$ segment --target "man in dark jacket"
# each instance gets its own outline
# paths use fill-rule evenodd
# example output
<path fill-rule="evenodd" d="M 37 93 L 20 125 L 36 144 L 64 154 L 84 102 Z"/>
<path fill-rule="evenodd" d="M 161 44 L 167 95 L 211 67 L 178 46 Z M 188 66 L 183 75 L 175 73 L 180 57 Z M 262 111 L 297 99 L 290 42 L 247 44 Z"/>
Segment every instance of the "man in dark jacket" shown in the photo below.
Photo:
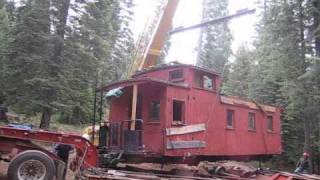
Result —
<path fill-rule="evenodd" d="M 8 112 L 8 109 L 3 105 L 1 101 L 0 102 L 0 121 L 4 121 L 7 122 L 8 121 L 6 113 Z"/>
<path fill-rule="evenodd" d="M 59 157 L 64 161 L 65 165 L 64 173 L 63 174 L 64 179 L 65 177 L 67 172 L 68 166 L 68 162 L 70 151 L 74 148 L 70 145 L 64 144 L 57 144 L 54 148 L 55 151 L 58 157 Z"/>
<path fill-rule="evenodd" d="M 304 152 L 302 157 L 300 159 L 298 163 L 297 162 L 296 170 L 293 172 L 298 173 L 308 173 L 309 167 L 309 154 L 306 152 Z"/>

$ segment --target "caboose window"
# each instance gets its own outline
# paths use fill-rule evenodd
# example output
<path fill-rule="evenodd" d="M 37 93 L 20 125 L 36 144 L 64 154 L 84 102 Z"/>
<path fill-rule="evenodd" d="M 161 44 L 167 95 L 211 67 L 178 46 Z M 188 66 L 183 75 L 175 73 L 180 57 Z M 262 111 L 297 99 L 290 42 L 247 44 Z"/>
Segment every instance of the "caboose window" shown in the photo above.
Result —
<path fill-rule="evenodd" d="M 204 75 L 203 78 L 203 87 L 204 89 L 213 90 L 213 81 L 211 77 Z"/>
<path fill-rule="evenodd" d="M 214 76 L 210 75 L 212 74 L 204 73 L 196 71 L 195 74 L 194 79 L 195 87 L 196 87 L 208 90 L 215 90 L 215 81 Z"/>
<path fill-rule="evenodd" d="M 150 121 L 159 121 L 160 119 L 160 101 L 158 100 L 154 100 L 156 101 L 152 101 L 150 105 Z"/>
<path fill-rule="evenodd" d="M 234 111 L 232 110 L 227 110 L 227 128 L 232 128 L 230 129 L 234 128 Z"/>
<path fill-rule="evenodd" d="M 173 122 L 176 123 L 182 123 L 184 119 L 184 103 L 183 101 L 173 100 Z"/>
<path fill-rule="evenodd" d="M 274 130 L 273 125 L 273 116 L 267 116 L 267 123 L 268 131 L 273 131 Z"/>
<path fill-rule="evenodd" d="M 251 130 L 256 130 L 256 129 L 255 114 L 253 113 L 249 113 L 248 116 L 248 129 Z"/>
<path fill-rule="evenodd" d="M 169 80 L 172 81 L 176 81 L 183 80 L 183 70 L 181 69 L 177 70 L 176 70 L 169 72 Z"/>

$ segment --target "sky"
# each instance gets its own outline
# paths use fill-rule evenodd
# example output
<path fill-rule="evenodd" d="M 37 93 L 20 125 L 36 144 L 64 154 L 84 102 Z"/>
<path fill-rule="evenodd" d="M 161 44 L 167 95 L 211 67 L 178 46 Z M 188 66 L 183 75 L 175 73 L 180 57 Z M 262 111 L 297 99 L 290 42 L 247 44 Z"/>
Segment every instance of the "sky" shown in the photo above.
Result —
<path fill-rule="evenodd" d="M 166 58 L 166 62 L 174 61 L 178 61 L 182 63 L 189 64 L 195 64 L 197 56 L 197 46 L 199 38 L 200 29 L 196 29 L 181 33 L 177 33 L 170 38 L 171 44 L 168 54 Z M 235 53 L 237 49 L 241 44 L 248 44 L 249 46 L 252 44 L 255 33 L 255 25 L 258 20 L 257 14 L 252 14 L 239 17 L 234 19 L 229 22 L 229 27 L 233 36 L 232 48 Z M 181 26 L 188 26 L 196 24 L 201 22 L 202 0 L 180 0 L 179 5 L 175 14 L 173 21 L 173 28 Z M 135 20 L 133 24 L 133 31 L 136 38 L 143 30 L 147 22 L 152 18 L 152 14 L 155 10 L 156 5 L 160 0 L 135 0 Z M 256 8 L 255 0 L 229 0 L 229 5 L 228 9 L 230 14 L 234 14 L 237 10 L 246 8 L 251 9 Z"/>

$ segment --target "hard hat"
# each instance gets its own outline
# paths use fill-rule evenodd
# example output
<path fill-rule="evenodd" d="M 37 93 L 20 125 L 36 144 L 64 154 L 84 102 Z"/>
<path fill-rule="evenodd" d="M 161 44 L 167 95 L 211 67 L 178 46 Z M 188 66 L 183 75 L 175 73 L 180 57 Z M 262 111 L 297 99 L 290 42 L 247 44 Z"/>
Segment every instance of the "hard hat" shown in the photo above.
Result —
<path fill-rule="evenodd" d="M 306 151 L 305 153 L 304 151 L 303 156 L 305 156 L 309 157 L 309 155 Z"/>

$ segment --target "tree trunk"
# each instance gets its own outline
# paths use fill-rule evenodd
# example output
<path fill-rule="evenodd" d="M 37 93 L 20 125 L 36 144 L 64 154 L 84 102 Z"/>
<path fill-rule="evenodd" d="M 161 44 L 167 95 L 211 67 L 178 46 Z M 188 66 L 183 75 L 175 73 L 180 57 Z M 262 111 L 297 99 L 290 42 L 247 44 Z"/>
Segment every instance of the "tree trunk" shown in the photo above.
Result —
<path fill-rule="evenodd" d="M 47 107 L 43 108 L 41 120 L 40 126 L 39 128 L 41 129 L 48 130 L 50 126 L 50 122 L 52 113 L 51 109 Z"/>
<path fill-rule="evenodd" d="M 310 134 L 311 134 L 310 121 L 309 119 L 304 117 L 304 152 L 306 152 L 310 154 L 311 154 L 311 149 Z M 309 161 L 309 170 L 308 168 L 309 173 L 312 173 L 312 168 L 313 170 L 312 164 L 313 166 L 312 161 L 312 156 L 310 156 Z"/>
<path fill-rule="evenodd" d="M 70 5 L 70 0 L 62 0 L 58 1 L 62 4 L 59 4 L 58 20 L 59 22 L 57 26 L 57 34 L 63 39 L 65 35 L 66 30 L 66 26 L 68 17 L 68 12 Z"/>
<path fill-rule="evenodd" d="M 320 2 L 318 0 L 314 0 L 313 3 L 314 10 L 313 11 L 313 30 L 315 38 L 315 48 L 316 56 L 319 57 L 320 57 L 320 34 L 319 30 L 320 26 L 319 28 L 320 20 Z"/>
<path fill-rule="evenodd" d="M 81 124 L 83 121 L 83 117 L 81 116 L 81 112 L 79 107 L 74 107 L 72 111 L 72 113 L 70 119 L 68 119 L 68 123 L 71 124 Z"/>
<path fill-rule="evenodd" d="M 315 38 L 315 51 L 316 57 L 320 57 L 320 23 L 320 4 L 319 0 L 313 0 L 313 8 L 314 6 L 313 13 L 313 31 Z M 315 158 L 317 161 L 317 163 L 316 163 L 318 167 L 317 168 L 318 173 L 320 173 L 319 170 L 320 166 L 319 162 L 319 158 Z M 320 126 L 318 126 L 318 130 L 320 133 L 319 128 L 320 130 Z M 318 151 L 320 148 L 320 146 L 318 146 Z M 320 125 L 320 120 L 319 123 Z"/>
<path fill-rule="evenodd" d="M 53 51 L 51 58 L 52 62 L 54 62 L 59 66 L 51 66 L 49 70 L 50 72 L 50 76 L 53 77 L 60 77 L 61 74 L 59 74 L 60 70 L 60 66 L 63 66 L 62 60 L 63 61 L 61 56 L 63 51 L 64 45 L 64 38 L 66 27 L 67 20 L 68 16 L 68 12 L 70 5 L 70 1 L 72 0 L 57 0 L 55 1 L 51 1 L 53 2 L 52 7 L 56 7 L 57 9 L 57 13 L 56 17 L 58 21 L 56 25 L 56 37 L 59 37 L 54 39 L 52 53 Z M 50 108 L 44 108 L 42 114 L 41 122 L 40 127 L 42 129 L 49 129 L 51 116 L 52 113 Z M 53 93 L 50 93 L 49 98 L 51 99 L 55 99 L 57 98 L 57 94 Z"/>
<path fill-rule="evenodd" d="M 64 45 L 64 38 L 66 30 L 66 26 L 67 22 L 69 9 L 71 0 L 57 0 L 53 1 L 53 7 L 56 7 L 57 9 L 56 15 L 55 18 L 57 18 L 56 30 L 54 42 L 54 46 L 52 50 L 52 55 L 51 59 L 59 64 L 63 65 L 63 60 L 61 56 L 63 51 Z M 54 76 L 58 76 L 59 69 L 54 69 L 50 70 L 52 71 L 51 75 Z"/>
<path fill-rule="evenodd" d="M 301 73 L 304 73 L 306 68 L 306 62 L 305 58 L 306 52 L 305 35 L 304 37 L 305 30 L 303 6 L 303 0 L 299 0 L 299 21 L 300 33 L 301 51 L 301 55 L 302 67 L 301 67 L 303 72 Z M 310 136 L 311 138 L 310 120 L 306 113 L 303 110 L 302 115 L 302 117 L 304 125 L 304 149 L 303 147 L 304 152 L 311 153 L 311 141 Z M 311 157 L 309 159 L 309 170 L 308 168 L 309 173 L 311 172 L 313 168 L 312 166 Z M 305 100 L 305 104 L 307 105 L 308 101 L 309 100 Z"/>

